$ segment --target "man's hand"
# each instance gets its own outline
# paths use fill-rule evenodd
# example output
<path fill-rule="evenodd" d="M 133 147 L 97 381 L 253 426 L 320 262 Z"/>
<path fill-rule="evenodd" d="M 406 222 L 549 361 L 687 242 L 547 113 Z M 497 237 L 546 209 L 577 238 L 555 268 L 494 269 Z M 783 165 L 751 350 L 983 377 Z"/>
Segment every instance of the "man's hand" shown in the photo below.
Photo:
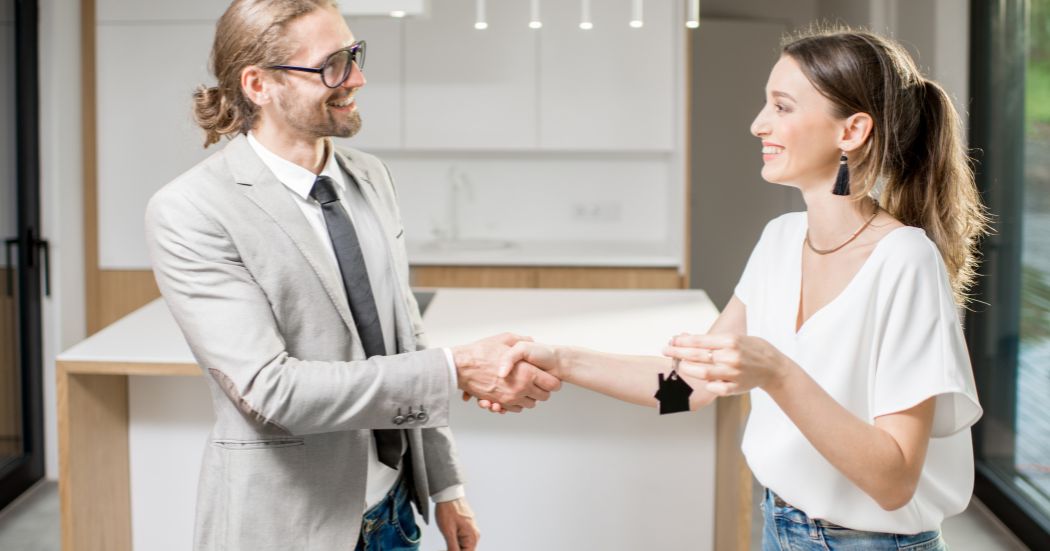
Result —
<path fill-rule="evenodd" d="M 446 541 L 448 551 L 475 551 L 480 534 L 475 522 L 474 514 L 465 498 L 459 498 L 454 500 L 436 504 L 435 513 L 438 526 Z"/>
<path fill-rule="evenodd" d="M 518 342 L 531 340 L 526 337 L 505 333 L 464 346 L 451 348 L 458 373 L 459 388 L 467 395 L 473 396 L 479 399 L 502 404 L 505 410 L 515 412 L 534 407 L 538 401 L 545 401 L 550 397 L 550 393 L 559 390 L 562 382 L 555 377 L 532 365 L 522 362 L 507 378 L 499 375 L 500 360 L 513 344 Z"/>
<path fill-rule="evenodd" d="M 512 377 L 518 374 L 520 370 L 528 370 L 538 368 L 553 376 L 560 381 L 565 378 L 564 367 L 559 347 L 536 343 L 530 339 L 518 341 L 505 351 L 500 360 L 498 376 L 503 377 Z M 504 413 L 515 410 L 500 402 L 478 397 L 478 406 L 496 413 Z M 470 399 L 466 395 L 465 400 Z"/>

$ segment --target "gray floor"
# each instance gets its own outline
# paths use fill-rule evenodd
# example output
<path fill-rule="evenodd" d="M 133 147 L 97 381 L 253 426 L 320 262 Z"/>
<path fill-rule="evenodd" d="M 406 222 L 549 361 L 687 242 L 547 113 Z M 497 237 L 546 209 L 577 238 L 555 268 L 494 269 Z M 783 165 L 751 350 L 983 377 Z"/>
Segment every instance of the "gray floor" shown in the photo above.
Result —
<path fill-rule="evenodd" d="M 0 512 L 0 551 L 56 551 L 60 550 L 59 502 L 56 482 L 44 482 L 34 487 L 4 510 Z"/>
<path fill-rule="evenodd" d="M 11 506 L 0 512 L 0 551 L 56 551 L 60 550 L 59 511 L 57 484 L 53 482 L 44 482 L 28 492 Z M 981 503 L 975 500 L 965 512 L 946 521 L 943 526 L 943 533 L 952 551 L 1011 551 L 1028 549 L 1012 536 L 984 507 Z M 752 549 L 760 549 L 760 524 L 755 523 L 759 530 L 753 532 Z"/>

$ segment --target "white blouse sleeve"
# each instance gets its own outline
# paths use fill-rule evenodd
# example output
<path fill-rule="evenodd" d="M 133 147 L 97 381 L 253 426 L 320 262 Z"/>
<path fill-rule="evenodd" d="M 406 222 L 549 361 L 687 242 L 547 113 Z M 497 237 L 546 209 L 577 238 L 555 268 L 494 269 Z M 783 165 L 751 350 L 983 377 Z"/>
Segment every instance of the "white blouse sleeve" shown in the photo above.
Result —
<path fill-rule="evenodd" d="M 879 293 L 883 305 L 877 325 L 881 338 L 876 344 L 877 355 L 872 400 L 872 418 L 909 409 L 931 397 L 936 397 L 932 437 L 945 437 L 969 427 L 979 419 L 982 413 L 977 397 L 973 373 L 956 306 L 941 256 L 932 242 L 916 233 L 916 239 L 902 240 L 900 249 L 894 251 L 895 261 L 887 263 Z"/>

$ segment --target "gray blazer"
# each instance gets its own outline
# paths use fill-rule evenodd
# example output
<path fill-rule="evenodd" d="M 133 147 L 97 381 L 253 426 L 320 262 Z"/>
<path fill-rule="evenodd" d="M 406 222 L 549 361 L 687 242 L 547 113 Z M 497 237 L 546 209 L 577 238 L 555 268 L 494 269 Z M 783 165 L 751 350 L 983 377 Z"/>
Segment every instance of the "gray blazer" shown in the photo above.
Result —
<path fill-rule="evenodd" d="M 337 159 L 342 169 L 355 177 L 383 227 L 397 277 L 396 326 L 399 355 L 365 359 L 338 271 L 289 192 L 254 153 L 244 136 L 237 136 L 222 149 L 157 191 L 146 210 L 147 239 L 158 285 L 208 382 L 217 419 L 205 452 L 199 481 L 194 544 L 197 550 L 315 550 L 354 549 L 364 508 L 370 429 L 406 428 L 417 507 L 424 519 L 429 520 L 428 495 L 462 482 L 451 433 L 447 427 L 452 380 L 442 350 L 426 348 L 418 306 L 409 286 L 403 230 L 389 173 L 379 159 L 356 150 L 336 150 Z M 424 407 L 427 419 L 395 426 L 394 416 Z"/>

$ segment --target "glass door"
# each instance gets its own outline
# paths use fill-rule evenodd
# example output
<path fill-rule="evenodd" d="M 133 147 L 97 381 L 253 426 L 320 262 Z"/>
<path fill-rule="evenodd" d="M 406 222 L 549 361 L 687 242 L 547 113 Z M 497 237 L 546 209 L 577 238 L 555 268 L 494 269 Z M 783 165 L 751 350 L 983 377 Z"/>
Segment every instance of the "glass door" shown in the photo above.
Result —
<path fill-rule="evenodd" d="M 985 241 L 981 283 L 966 327 L 985 416 L 975 428 L 976 495 L 1032 549 L 1050 549 L 1050 328 L 1050 0 L 973 0 L 971 7 L 971 145 L 978 159 L 976 174 L 985 199 L 995 215 L 995 233 Z"/>
<path fill-rule="evenodd" d="M 41 296 L 42 270 L 46 265 L 46 243 L 39 236 L 39 181 L 37 35 L 37 2 L 24 0 L 0 0 L 0 235 L 5 249 L 0 257 L 0 507 L 5 506 L 43 476 L 43 439 L 41 373 Z"/>
<path fill-rule="evenodd" d="M 15 63 L 14 0 L 0 0 L 0 236 L 4 238 L 5 253 L 0 262 L 0 278 L 3 289 L 0 299 L 0 471 L 22 454 L 20 373 L 17 348 L 17 289 L 14 266 L 17 228 L 16 122 L 14 118 L 16 110 Z"/>

